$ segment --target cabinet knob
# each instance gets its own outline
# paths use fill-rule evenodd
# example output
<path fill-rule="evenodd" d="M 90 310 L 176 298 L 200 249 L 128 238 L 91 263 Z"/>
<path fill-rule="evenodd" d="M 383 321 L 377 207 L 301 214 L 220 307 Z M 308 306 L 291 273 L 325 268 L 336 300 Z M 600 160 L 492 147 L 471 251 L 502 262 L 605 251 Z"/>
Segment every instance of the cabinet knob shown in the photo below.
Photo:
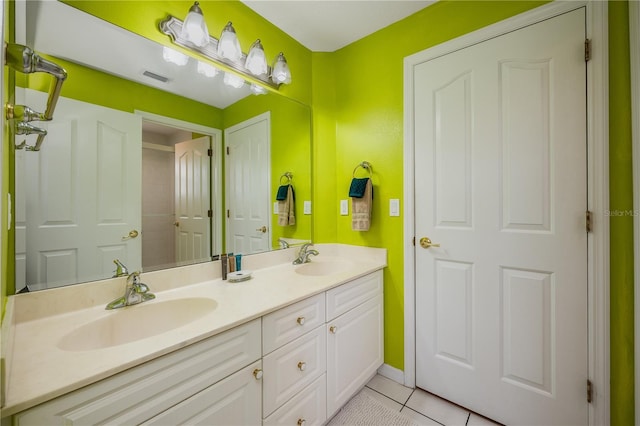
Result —
<path fill-rule="evenodd" d="M 255 369 L 253 372 L 253 374 L 256 380 L 260 380 L 263 376 L 263 370 L 261 369 Z"/>
<path fill-rule="evenodd" d="M 306 420 L 301 418 L 302 419 L 298 419 L 297 424 L 299 426 L 304 426 L 306 424 Z"/>
<path fill-rule="evenodd" d="M 298 317 L 296 321 L 299 325 L 303 325 L 304 324 L 306 320 L 304 316 L 300 316 L 302 317 Z"/>
<path fill-rule="evenodd" d="M 297 366 L 300 371 L 304 371 L 306 368 L 306 363 L 304 362 L 299 362 Z"/>
<path fill-rule="evenodd" d="M 333 334 L 335 334 L 337 331 L 337 326 L 331 326 L 329 329 L 329 331 Z"/>

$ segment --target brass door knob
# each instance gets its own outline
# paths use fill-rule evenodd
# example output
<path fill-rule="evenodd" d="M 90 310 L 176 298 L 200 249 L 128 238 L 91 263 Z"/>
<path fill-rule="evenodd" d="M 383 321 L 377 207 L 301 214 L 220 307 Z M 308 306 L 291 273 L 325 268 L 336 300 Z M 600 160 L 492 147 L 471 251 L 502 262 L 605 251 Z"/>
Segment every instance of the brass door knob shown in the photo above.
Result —
<path fill-rule="evenodd" d="M 262 228 L 257 228 L 256 231 L 261 231 L 259 232 L 266 233 L 267 231 L 267 227 L 265 226 L 260 227 Z"/>
<path fill-rule="evenodd" d="M 297 425 L 300 426 L 304 426 L 306 424 L 306 420 L 301 418 L 299 420 L 298 418 Z"/>
<path fill-rule="evenodd" d="M 180 225 L 179 221 L 175 221 L 177 222 L 174 222 L 174 226 L 177 227 L 181 226 Z"/>
<path fill-rule="evenodd" d="M 305 371 L 306 367 L 306 363 L 304 362 L 299 362 L 297 365 L 298 369 L 301 371 Z"/>
<path fill-rule="evenodd" d="M 138 231 L 134 229 L 129 232 L 128 235 L 122 237 L 122 240 L 134 239 L 134 238 L 138 237 L 139 233 Z"/>
<path fill-rule="evenodd" d="M 335 334 L 337 331 L 337 326 L 331 326 L 329 329 L 329 331 L 333 334 Z"/>
<path fill-rule="evenodd" d="M 261 369 L 255 369 L 253 372 L 253 374 L 256 380 L 260 380 L 263 376 L 263 370 Z"/>
<path fill-rule="evenodd" d="M 298 317 L 296 321 L 299 325 L 304 325 L 305 321 L 306 320 L 304 316 L 300 316 L 302 317 Z"/>
<path fill-rule="evenodd" d="M 431 247 L 440 247 L 440 244 L 438 243 L 433 243 L 430 238 L 426 237 L 422 237 L 420 240 L 420 244 L 423 248 L 427 249 Z"/>

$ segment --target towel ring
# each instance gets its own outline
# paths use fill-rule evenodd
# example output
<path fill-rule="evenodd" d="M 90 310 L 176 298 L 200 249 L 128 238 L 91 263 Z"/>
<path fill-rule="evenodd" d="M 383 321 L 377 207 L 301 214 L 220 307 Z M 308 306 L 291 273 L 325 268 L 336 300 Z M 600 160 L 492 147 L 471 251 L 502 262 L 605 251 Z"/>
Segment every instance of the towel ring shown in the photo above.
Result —
<path fill-rule="evenodd" d="M 280 185 L 289 184 L 291 183 L 292 179 L 293 176 L 291 172 L 285 172 L 280 178 Z M 283 178 L 284 178 L 288 179 L 283 183 Z"/>
<path fill-rule="evenodd" d="M 369 175 L 369 178 L 372 178 L 372 167 L 370 163 L 366 161 L 363 161 L 354 168 L 353 172 L 353 176 L 355 179 L 356 175 L 356 170 L 357 172 L 358 168 L 362 168 L 368 171 Z"/>

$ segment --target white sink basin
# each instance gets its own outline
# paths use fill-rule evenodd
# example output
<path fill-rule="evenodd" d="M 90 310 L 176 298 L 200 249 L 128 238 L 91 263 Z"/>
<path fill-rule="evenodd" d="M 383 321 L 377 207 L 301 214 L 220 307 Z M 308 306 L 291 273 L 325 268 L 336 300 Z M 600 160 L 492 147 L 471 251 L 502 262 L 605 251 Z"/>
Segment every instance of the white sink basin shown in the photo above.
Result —
<path fill-rule="evenodd" d="M 163 301 L 152 301 L 108 311 L 106 316 L 83 325 L 66 334 L 58 343 L 59 348 L 66 351 L 83 351 L 101 349 L 121 345 L 149 337 L 155 336 L 190 323 L 208 314 L 217 308 L 217 304 L 215 300 L 207 298 L 183 298 Z"/>
<path fill-rule="evenodd" d="M 311 262 L 300 265 L 295 268 L 295 272 L 302 275 L 313 276 L 323 276 L 335 274 L 343 272 L 353 266 L 353 264 L 347 261 L 336 259 L 312 259 Z"/>

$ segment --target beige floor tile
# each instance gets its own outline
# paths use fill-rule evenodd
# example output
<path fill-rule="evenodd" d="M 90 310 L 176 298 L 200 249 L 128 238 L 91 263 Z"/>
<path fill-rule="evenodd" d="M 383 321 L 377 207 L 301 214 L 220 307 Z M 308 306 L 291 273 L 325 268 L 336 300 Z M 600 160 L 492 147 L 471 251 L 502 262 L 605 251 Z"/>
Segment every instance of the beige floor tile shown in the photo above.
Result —
<path fill-rule="evenodd" d="M 392 380 L 380 375 L 376 375 L 368 382 L 366 386 L 402 404 L 405 404 L 412 393 L 413 389 L 404 386 Z"/>
<path fill-rule="evenodd" d="M 442 424 L 449 426 L 465 426 L 469 416 L 469 412 L 459 407 L 420 389 L 416 389 L 411 396 L 406 405 L 410 408 L 431 418 Z"/>
<path fill-rule="evenodd" d="M 405 406 L 401 411 L 404 415 L 421 426 L 442 426 L 441 424 Z"/>

